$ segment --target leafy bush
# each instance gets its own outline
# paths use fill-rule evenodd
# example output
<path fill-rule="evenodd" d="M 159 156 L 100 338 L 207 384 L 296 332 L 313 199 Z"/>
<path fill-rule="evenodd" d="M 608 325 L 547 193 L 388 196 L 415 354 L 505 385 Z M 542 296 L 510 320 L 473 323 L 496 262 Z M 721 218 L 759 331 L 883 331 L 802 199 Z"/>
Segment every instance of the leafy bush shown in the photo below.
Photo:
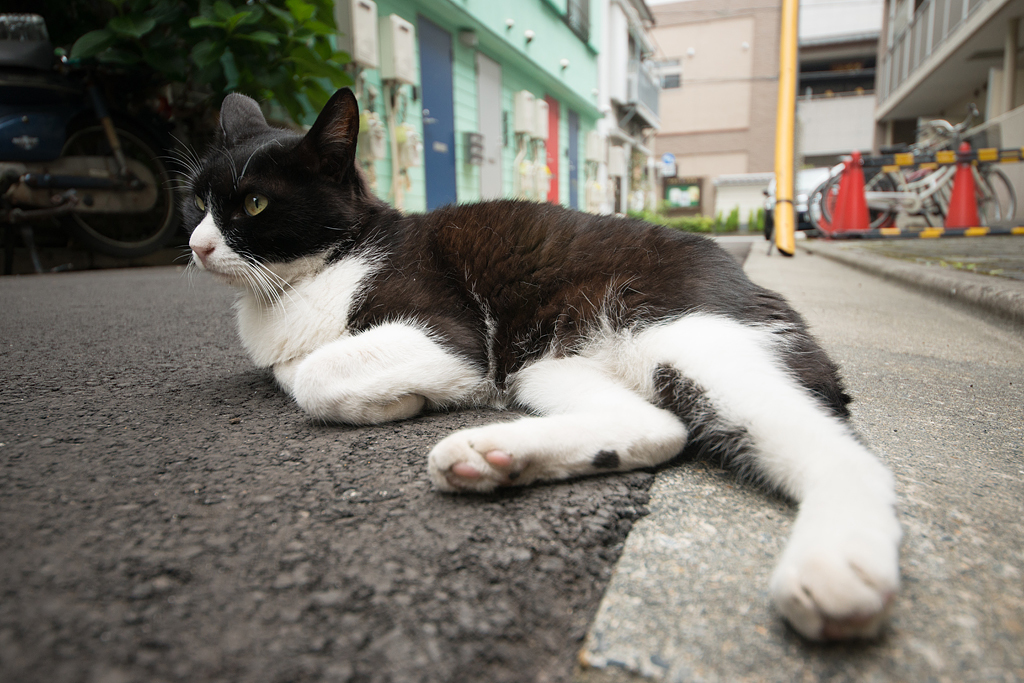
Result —
<path fill-rule="evenodd" d="M 676 216 L 668 216 L 662 213 L 657 213 L 646 210 L 638 212 L 628 212 L 629 217 L 638 219 L 675 229 L 689 232 L 708 233 L 713 232 L 714 222 L 711 218 L 700 215 Z"/>
<path fill-rule="evenodd" d="M 275 101 L 297 122 L 321 109 L 335 89 L 353 82 L 343 68 L 350 56 L 333 48 L 335 29 L 332 0 L 236 0 L 237 5 L 225 0 L 107 0 L 104 6 L 88 0 L 72 0 L 72 13 L 104 23 L 78 37 L 69 51 L 72 59 L 94 58 L 100 63 L 114 66 L 148 68 L 157 73 L 164 82 L 184 84 L 183 100 L 218 106 L 228 92 L 241 92 L 262 101 Z M 89 26 L 83 21 L 78 30 Z"/>
<path fill-rule="evenodd" d="M 738 231 L 739 225 L 740 210 L 739 206 L 735 206 L 729 214 L 725 222 L 724 228 L 726 232 L 734 232 Z"/>

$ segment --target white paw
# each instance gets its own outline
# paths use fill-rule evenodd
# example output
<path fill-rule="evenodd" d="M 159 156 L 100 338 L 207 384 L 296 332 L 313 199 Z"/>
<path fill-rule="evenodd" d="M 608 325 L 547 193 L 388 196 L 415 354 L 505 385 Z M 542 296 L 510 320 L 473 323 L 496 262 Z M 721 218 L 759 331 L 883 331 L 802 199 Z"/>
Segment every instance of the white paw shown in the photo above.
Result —
<path fill-rule="evenodd" d="M 807 527 L 796 531 L 772 577 L 771 592 L 775 605 L 795 629 L 806 638 L 813 640 L 826 640 L 876 637 L 883 625 L 893 603 L 899 586 L 898 552 L 899 530 L 894 518 L 888 523 L 872 529 L 846 527 L 842 530 L 819 524 L 805 525 L 820 527 L 813 535 Z"/>
<path fill-rule="evenodd" d="M 439 489 L 447 491 L 468 491 L 487 492 L 499 487 L 529 483 L 533 479 L 524 473 L 530 461 L 520 454 L 516 454 L 496 439 L 487 435 L 487 431 L 494 431 L 498 425 L 483 428 L 463 430 L 450 435 L 435 446 L 427 458 L 430 478 Z"/>

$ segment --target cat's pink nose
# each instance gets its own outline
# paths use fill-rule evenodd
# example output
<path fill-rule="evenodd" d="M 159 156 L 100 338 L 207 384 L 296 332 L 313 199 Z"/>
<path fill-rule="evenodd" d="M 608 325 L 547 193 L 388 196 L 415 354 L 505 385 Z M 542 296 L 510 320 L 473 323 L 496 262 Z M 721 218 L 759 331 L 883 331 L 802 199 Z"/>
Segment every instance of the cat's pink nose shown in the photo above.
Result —
<path fill-rule="evenodd" d="M 211 245 L 197 242 L 195 243 L 190 242 L 190 247 L 194 253 L 204 265 L 209 257 L 215 249 L 215 247 Z"/>

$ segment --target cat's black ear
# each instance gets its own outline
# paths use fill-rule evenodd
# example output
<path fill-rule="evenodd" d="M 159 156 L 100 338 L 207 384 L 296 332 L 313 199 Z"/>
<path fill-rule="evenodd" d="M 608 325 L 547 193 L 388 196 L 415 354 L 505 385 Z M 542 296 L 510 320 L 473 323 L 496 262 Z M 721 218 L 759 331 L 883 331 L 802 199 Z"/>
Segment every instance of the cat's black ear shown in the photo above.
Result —
<path fill-rule="evenodd" d="M 223 101 L 220 112 L 220 122 L 225 144 L 230 145 L 247 138 L 252 137 L 265 130 L 269 127 L 257 102 L 250 97 L 237 93 L 230 93 Z"/>
<path fill-rule="evenodd" d="M 331 176 L 342 174 L 353 166 L 359 129 L 359 114 L 358 103 L 351 89 L 344 88 L 337 91 L 326 104 L 300 145 L 303 151 L 317 159 L 319 170 Z"/>

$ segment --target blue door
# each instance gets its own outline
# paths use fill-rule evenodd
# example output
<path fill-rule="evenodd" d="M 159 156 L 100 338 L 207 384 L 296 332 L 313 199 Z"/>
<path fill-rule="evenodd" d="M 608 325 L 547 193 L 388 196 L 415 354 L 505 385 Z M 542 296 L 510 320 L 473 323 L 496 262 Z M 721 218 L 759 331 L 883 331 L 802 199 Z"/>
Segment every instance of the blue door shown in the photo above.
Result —
<path fill-rule="evenodd" d="M 574 209 L 579 209 L 578 192 L 578 149 L 579 127 L 579 116 L 577 112 L 569 109 L 568 114 L 568 148 L 567 152 L 568 160 L 569 206 Z"/>
<path fill-rule="evenodd" d="M 418 19 L 418 29 L 423 115 L 423 134 L 425 159 L 426 205 L 428 210 L 457 202 L 453 91 L 453 57 L 451 34 L 421 16 Z"/>

